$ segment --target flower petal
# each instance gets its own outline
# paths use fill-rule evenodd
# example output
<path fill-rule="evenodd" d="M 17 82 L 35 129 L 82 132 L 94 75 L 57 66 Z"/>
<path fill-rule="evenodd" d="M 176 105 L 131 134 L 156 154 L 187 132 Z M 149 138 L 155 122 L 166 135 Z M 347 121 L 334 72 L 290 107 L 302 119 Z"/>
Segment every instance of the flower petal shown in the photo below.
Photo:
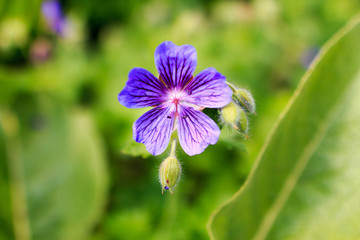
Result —
<path fill-rule="evenodd" d="M 171 42 L 168 41 L 161 44 L 156 48 L 155 53 L 155 63 L 158 71 L 161 77 L 169 88 L 175 88 L 182 89 L 188 82 L 191 78 L 195 70 L 197 63 L 197 55 L 196 51 L 194 47 L 190 45 L 186 45 L 178 46 Z"/>
<path fill-rule="evenodd" d="M 133 137 L 135 141 L 141 143 L 145 144 L 146 148 L 150 153 L 154 155 L 158 155 L 162 153 L 167 147 L 170 140 L 171 133 L 173 129 L 174 120 L 170 116 L 172 115 L 172 111 L 171 107 L 161 108 L 162 107 L 157 107 L 142 115 L 133 125 Z"/>
<path fill-rule="evenodd" d="M 118 98 L 119 102 L 126 107 L 131 108 L 139 108 L 144 107 L 155 106 L 160 105 L 163 101 L 163 97 L 165 94 L 166 88 L 153 74 L 146 70 L 141 68 L 133 68 L 129 74 L 128 80 L 124 89 L 119 93 Z"/>
<path fill-rule="evenodd" d="M 220 135 L 220 129 L 214 121 L 201 111 L 186 107 L 181 107 L 179 113 L 179 124 L 178 129 L 179 141 L 181 146 L 186 153 L 191 156 L 202 153 L 206 147 L 210 144 L 214 144 L 217 142 Z"/>
<path fill-rule="evenodd" d="M 186 86 L 185 90 L 188 94 L 183 101 L 194 104 L 198 106 L 210 108 L 220 108 L 225 106 L 230 103 L 232 96 L 232 91 L 230 87 L 225 83 L 226 79 L 223 75 L 218 72 L 213 68 L 207 68 L 201 72 Z"/>

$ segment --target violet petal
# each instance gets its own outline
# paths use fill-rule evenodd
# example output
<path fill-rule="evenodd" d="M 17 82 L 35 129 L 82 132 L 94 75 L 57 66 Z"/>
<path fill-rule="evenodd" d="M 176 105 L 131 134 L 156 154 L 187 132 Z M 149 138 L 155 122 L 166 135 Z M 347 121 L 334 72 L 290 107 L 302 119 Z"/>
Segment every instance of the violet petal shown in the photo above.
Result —
<path fill-rule="evenodd" d="M 178 46 L 168 40 L 167 42 L 164 42 L 157 47 L 155 51 L 155 63 L 158 71 L 161 77 L 169 88 L 176 88 L 181 89 L 188 83 L 192 76 L 195 70 L 197 63 L 197 56 L 196 49 L 190 45 L 186 45 Z"/>
<path fill-rule="evenodd" d="M 171 134 L 173 127 L 174 122 L 173 118 L 169 117 L 172 113 L 172 108 L 170 107 L 160 108 L 162 107 L 157 107 L 142 115 L 133 125 L 133 137 L 135 141 L 141 143 L 145 144 L 147 151 L 154 155 L 158 155 L 162 153 L 167 147 L 169 143 Z"/>
<path fill-rule="evenodd" d="M 206 147 L 210 144 L 214 144 L 217 142 L 220 135 L 220 130 L 216 123 L 212 119 L 202 112 L 188 107 L 181 107 L 179 113 L 179 122 L 178 131 L 179 141 L 181 146 L 186 153 L 191 156 L 202 153 Z"/>
<path fill-rule="evenodd" d="M 45 1 L 43 2 L 41 7 L 42 13 L 45 17 L 46 19 L 50 19 L 50 20 L 63 18 L 63 15 L 61 6 L 59 1 L 55 0 L 51 0 L 49 1 Z"/>
<path fill-rule="evenodd" d="M 68 22 L 64 15 L 63 14 L 61 6 L 59 1 L 55 0 L 49 0 L 51 1 L 47 1 L 43 2 L 41 7 L 42 13 L 46 21 L 49 26 L 56 34 L 63 35 L 65 34 L 67 26 L 68 26 Z"/>
<path fill-rule="evenodd" d="M 186 86 L 185 90 L 188 94 L 184 99 L 184 101 L 194 104 L 198 106 L 210 108 L 220 108 L 225 106 L 230 103 L 232 96 L 232 91 L 226 83 L 226 79 L 223 75 L 218 72 L 213 68 L 207 68 L 201 72 Z"/>
<path fill-rule="evenodd" d="M 153 74 L 146 70 L 141 68 L 133 68 L 129 74 L 128 80 L 124 89 L 119 93 L 118 98 L 119 102 L 126 107 L 131 108 L 138 108 L 154 106 L 160 105 L 163 101 L 162 97 L 165 95 L 166 88 Z"/>

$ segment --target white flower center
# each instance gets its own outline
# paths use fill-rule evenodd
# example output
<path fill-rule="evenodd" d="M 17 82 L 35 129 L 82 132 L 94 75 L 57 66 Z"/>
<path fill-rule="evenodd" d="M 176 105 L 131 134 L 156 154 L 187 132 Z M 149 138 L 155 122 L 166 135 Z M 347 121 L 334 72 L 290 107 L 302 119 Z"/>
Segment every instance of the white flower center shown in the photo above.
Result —
<path fill-rule="evenodd" d="M 174 104 L 176 106 L 181 103 L 182 100 L 185 94 L 183 91 L 175 90 L 171 90 L 173 91 L 169 91 L 168 99 L 169 99 L 170 104 Z"/>

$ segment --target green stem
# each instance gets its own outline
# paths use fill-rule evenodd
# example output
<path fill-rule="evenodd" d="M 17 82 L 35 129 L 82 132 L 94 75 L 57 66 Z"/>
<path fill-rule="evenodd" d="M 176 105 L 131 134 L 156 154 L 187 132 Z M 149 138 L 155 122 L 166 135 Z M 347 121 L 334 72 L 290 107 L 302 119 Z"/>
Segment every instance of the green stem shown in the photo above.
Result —
<path fill-rule="evenodd" d="M 11 205 L 13 217 L 13 224 L 15 236 L 15 240 L 31 240 L 31 235 L 30 226 L 28 212 L 26 198 L 26 192 L 24 166 L 22 160 L 21 144 L 18 137 L 18 119 L 13 115 L 9 112 L 2 111 L 2 116 L 0 116 L 0 124 L 3 128 L 6 147 L 6 151 L 8 163 L 8 168 L 10 181 L 10 185 Z"/>
<path fill-rule="evenodd" d="M 172 141 L 171 145 L 170 156 L 170 157 L 175 158 L 175 154 L 176 144 L 176 139 L 175 137 Z"/>
<path fill-rule="evenodd" d="M 237 90 L 235 86 L 230 83 L 226 81 L 226 83 L 232 90 L 234 92 Z"/>

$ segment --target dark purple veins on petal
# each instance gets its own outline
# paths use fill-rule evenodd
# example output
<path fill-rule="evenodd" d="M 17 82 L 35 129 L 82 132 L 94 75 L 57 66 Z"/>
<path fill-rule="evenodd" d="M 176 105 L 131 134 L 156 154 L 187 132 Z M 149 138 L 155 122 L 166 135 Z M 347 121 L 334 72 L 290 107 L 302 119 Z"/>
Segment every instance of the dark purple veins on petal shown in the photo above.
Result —
<path fill-rule="evenodd" d="M 133 125 L 133 136 L 135 141 L 141 143 L 145 144 L 146 148 L 151 154 L 156 155 L 161 154 L 167 147 L 170 140 L 171 133 L 174 123 L 173 119 L 166 117 L 172 112 L 170 107 L 163 108 L 157 107 L 142 115 Z"/>
<path fill-rule="evenodd" d="M 210 144 L 214 144 L 217 142 L 220 135 L 220 130 L 216 123 L 205 114 L 201 111 L 186 107 L 181 107 L 179 114 L 180 115 L 179 122 L 178 132 L 179 136 L 179 141 L 181 146 L 186 153 L 191 156 L 197 154 L 202 153 L 206 147 Z"/>
<path fill-rule="evenodd" d="M 176 46 L 173 42 L 164 42 L 158 46 L 155 52 L 155 63 L 159 73 L 166 85 L 170 88 L 174 88 L 176 87 L 180 89 L 184 87 L 188 83 L 192 76 L 195 70 L 197 63 L 197 56 L 195 48 L 193 46 L 189 45 Z"/>
<path fill-rule="evenodd" d="M 218 72 L 213 68 L 207 68 L 201 72 L 186 86 L 185 91 L 187 91 L 189 95 L 184 99 L 185 101 L 199 106 L 211 108 L 218 108 L 223 107 L 230 103 L 232 95 L 232 91 L 226 83 L 226 79 L 223 75 Z"/>
<path fill-rule="evenodd" d="M 129 108 L 139 108 L 144 107 L 155 106 L 159 105 L 163 102 L 163 98 L 166 94 L 166 88 L 153 74 L 146 70 L 141 68 L 135 68 L 130 71 L 129 75 L 128 80 L 124 89 L 119 93 L 118 98 L 119 102 L 125 106 Z"/>

